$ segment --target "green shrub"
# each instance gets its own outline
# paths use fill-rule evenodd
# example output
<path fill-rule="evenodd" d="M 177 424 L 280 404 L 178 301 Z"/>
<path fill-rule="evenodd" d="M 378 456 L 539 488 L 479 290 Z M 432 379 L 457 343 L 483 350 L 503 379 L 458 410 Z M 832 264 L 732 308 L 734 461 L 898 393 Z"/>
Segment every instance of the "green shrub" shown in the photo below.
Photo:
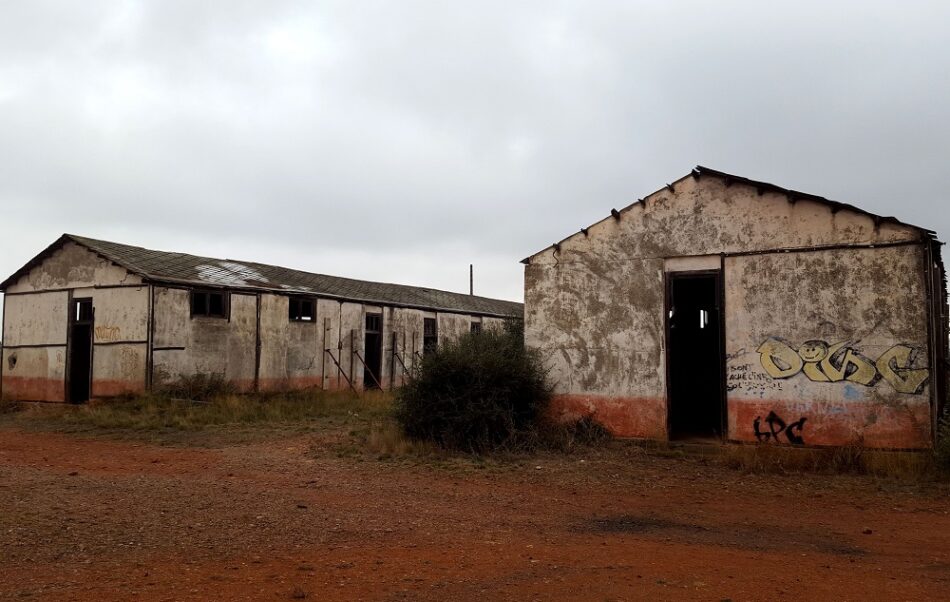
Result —
<path fill-rule="evenodd" d="M 474 452 L 480 452 L 512 444 L 528 436 L 533 436 L 546 410 L 550 394 L 542 361 L 536 351 L 525 349 L 520 322 L 512 321 L 503 329 L 488 329 L 480 333 L 463 335 L 456 340 L 443 343 L 438 349 L 425 357 L 406 385 L 395 393 L 396 416 L 408 437 L 431 441 L 445 447 Z"/>

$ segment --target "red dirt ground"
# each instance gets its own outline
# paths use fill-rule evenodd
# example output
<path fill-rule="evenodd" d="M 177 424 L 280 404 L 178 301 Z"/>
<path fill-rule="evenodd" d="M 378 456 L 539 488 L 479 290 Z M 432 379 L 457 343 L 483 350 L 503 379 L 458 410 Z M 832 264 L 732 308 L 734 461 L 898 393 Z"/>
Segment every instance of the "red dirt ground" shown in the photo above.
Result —
<path fill-rule="evenodd" d="M 754 600 L 946 600 L 950 595 L 950 505 L 945 488 L 907 486 L 860 477 L 748 475 L 696 458 L 669 458 L 627 446 L 481 465 L 473 461 L 385 461 L 362 457 L 338 457 L 315 435 L 215 448 L 169 448 L 135 442 L 0 429 L 0 598 L 51 600 L 639 600 L 643 599 Z"/>

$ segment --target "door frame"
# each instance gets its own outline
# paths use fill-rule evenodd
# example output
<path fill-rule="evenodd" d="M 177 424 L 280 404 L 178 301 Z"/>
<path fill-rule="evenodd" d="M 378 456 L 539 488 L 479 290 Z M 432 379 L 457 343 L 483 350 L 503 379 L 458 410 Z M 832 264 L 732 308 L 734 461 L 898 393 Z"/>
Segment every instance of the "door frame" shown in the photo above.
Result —
<path fill-rule="evenodd" d="M 728 438 L 727 428 L 728 418 L 728 411 L 726 381 L 725 308 L 725 289 L 724 266 L 721 261 L 719 269 L 711 269 L 676 271 L 664 271 L 664 307 L 663 314 L 665 355 L 664 353 L 666 381 L 667 441 L 673 441 L 673 424 L 672 415 L 673 405 L 671 384 L 672 380 L 671 360 L 670 313 L 672 306 L 672 292 L 673 282 L 678 279 L 701 277 L 714 277 L 716 281 L 715 287 L 717 292 L 716 304 L 719 322 L 720 388 L 719 394 L 720 400 L 720 438 L 724 443 Z"/>

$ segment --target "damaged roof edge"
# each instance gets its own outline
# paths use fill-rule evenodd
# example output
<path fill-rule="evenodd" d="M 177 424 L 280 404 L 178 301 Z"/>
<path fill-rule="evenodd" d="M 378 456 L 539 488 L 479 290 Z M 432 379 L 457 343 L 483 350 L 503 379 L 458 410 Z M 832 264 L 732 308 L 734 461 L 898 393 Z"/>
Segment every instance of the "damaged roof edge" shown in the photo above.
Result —
<path fill-rule="evenodd" d="M 612 208 L 609 215 L 591 224 L 547 247 L 521 260 L 520 263 L 525 264 L 529 264 L 532 258 L 552 248 L 556 248 L 565 242 L 577 236 L 582 234 L 586 236 L 589 229 L 611 219 L 619 219 L 619 215 L 627 212 L 636 206 L 640 204 L 646 199 L 661 191 L 673 188 L 679 183 L 693 175 L 691 171 L 691 173 L 679 178 L 644 196 L 625 206 L 618 210 Z"/>
<path fill-rule="evenodd" d="M 829 199 L 821 196 L 785 188 L 780 186 L 735 175 L 698 165 L 693 171 L 697 174 L 711 176 L 760 189 L 787 195 L 792 199 L 813 201 L 831 207 L 833 212 L 844 210 L 870 217 L 876 221 L 891 223 L 913 228 L 922 232 L 935 236 L 937 232 L 925 228 L 904 222 L 892 216 L 882 216 L 868 211 L 854 205 Z"/>
<path fill-rule="evenodd" d="M 660 188 L 620 210 L 621 215 L 648 198 L 661 191 L 674 188 L 677 184 L 690 177 L 710 176 L 772 192 L 786 195 L 790 198 L 813 201 L 831 207 L 833 212 L 845 210 L 872 218 L 876 222 L 885 222 L 912 228 L 922 233 L 928 238 L 936 240 L 936 232 L 932 230 L 904 222 L 892 216 L 881 216 L 847 203 L 832 200 L 821 196 L 785 188 L 771 183 L 754 180 L 709 168 L 698 164 L 690 173 Z M 585 228 L 566 237 L 522 259 L 520 263 L 529 264 L 532 258 L 560 245 L 580 234 L 586 234 L 587 229 L 614 218 L 613 209 L 611 214 Z"/>

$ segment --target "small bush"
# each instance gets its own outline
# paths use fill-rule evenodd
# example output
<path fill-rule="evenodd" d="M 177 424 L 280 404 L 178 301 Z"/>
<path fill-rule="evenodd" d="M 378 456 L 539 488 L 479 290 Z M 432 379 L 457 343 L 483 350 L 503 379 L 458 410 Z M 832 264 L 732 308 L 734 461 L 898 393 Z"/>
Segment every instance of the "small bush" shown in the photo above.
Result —
<path fill-rule="evenodd" d="M 546 371 L 538 354 L 525 348 L 522 333 L 516 321 L 501 329 L 491 329 L 475 334 L 468 334 L 440 345 L 439 349 L 423 358 L 419 367 L 407 384 L 395 394 L 396 417 L 409 437 L 431 441 L 445 447 L 472 452 L 481 452 L 508 445 L 535 434 L 550 399 L 550 389 L 546 381 Z"/>

